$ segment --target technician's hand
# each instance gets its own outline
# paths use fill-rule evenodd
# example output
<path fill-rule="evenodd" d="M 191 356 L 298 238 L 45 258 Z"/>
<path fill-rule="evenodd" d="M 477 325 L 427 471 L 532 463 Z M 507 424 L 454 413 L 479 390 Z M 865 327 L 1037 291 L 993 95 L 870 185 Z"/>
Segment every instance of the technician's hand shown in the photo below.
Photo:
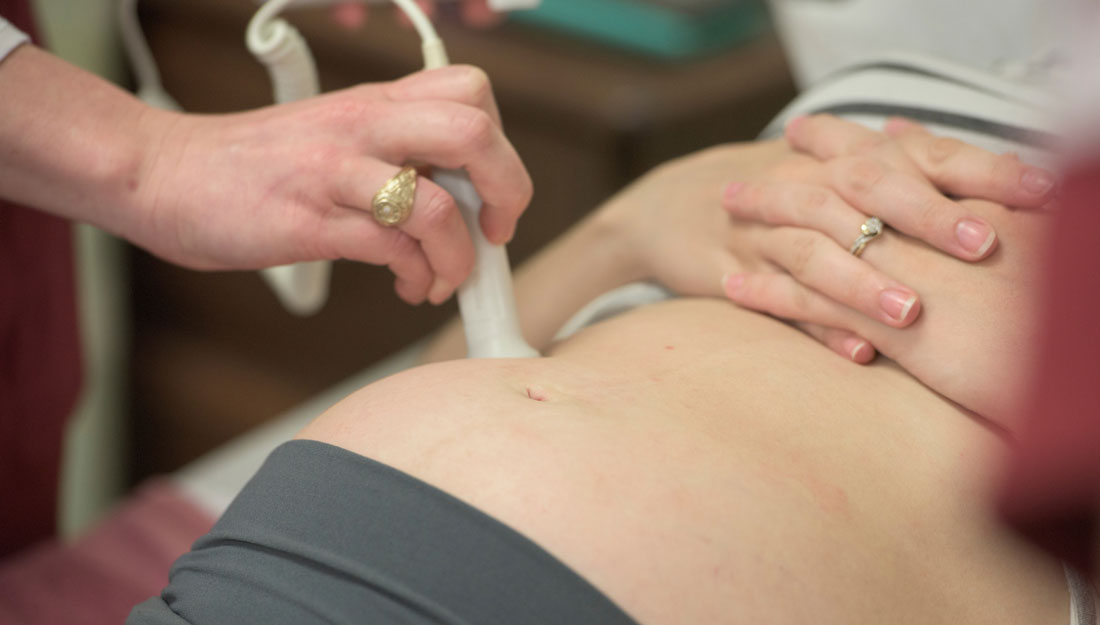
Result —
<path fill-rule="evenodd" d="M 461 0 L 460 5 L 462 18 L 465 23 L 478 28 L 490 27 L 501 22 L 504 18 L 503 14 L 495 12 L 488 7 L 487 0 Z M 354 2 L 345 2 L 333 8 L 333 14 L 338 23 L 348 28 L 358 28 L 366 21 L 368 14 L 368 9 L 365 4 Z M 430 18 L 434 15 L 436 4 L 431 0 L 416 0 Z"/>
<path fill-rule="evenodd" d="M 906 327 L 918 317 L 922 303 L 917 291 L 873 266 L 878 241 L 869 242 L 861 259 L 849 252 L 865 220 L 875 215 L 895 230 L 911 235 L 963 261 L 985 260 L 996 248 L 997 234 L 988 221 L 943 194 L 984 199 L 1003 205 L 1036 208 L 1052 201 L 1054 178 L 1049 172 L 1025 165 L 1013 156 L 998 156 L 952 139 L 936 138 L 914 123 L 894 119 L 887 127 L 893 137 L 825 115 L 797 120 L 788 127 L 787 139 L 793 147 L 810 153 L 809 157 L 789 159 L 759 179 L 735 183 L 726 190 L 726 209 L 739 219 L 755 220 L 780 227 L 787 242 L 770 246 L 769 260 L 783 270 L 781 274 L 759 273 L 735 275 L 727 284 L 727 293 L 736 303 L 789 319 L 821 322 L 824 302 L 850 307 L 890 327 Z M 850 340 L 826 342 L 842 354 L 844 346 L 860 347 Z M 861 347 L 862 357 L 854 360 L 867 362 L 874 353 Z"/>
<path fill-rule="evenodd" d="M 508 242 L 532 195 L 531 180 L 515 151 L 504 136 L 487 77 L 475 68 L 458 66 L 417 74 L 392 83 L 365 85 L 307 100 L 238 114 L 214 116 L 181 115 L 148 110 L 144 122 L 156 128 L 157 148 L 149 152 L 133 195 L 139 217 L 124 234 L 156 254 L 177 263 L 200 269 L 248 269 L 312 260 L 345 258 L 389 267 L 396 276 L 397 295 L 411 303 L 445 301 L 466 278 L 474 261 L 473 246 L 453 198 L 423 175 L 418 179 L 411 216 L 398 227 L 384 227 L 371 216 L 373 196 L 403 165 L 408 163 L 467 169 L 484 202 L 480 225 L 491 243 Z"/>

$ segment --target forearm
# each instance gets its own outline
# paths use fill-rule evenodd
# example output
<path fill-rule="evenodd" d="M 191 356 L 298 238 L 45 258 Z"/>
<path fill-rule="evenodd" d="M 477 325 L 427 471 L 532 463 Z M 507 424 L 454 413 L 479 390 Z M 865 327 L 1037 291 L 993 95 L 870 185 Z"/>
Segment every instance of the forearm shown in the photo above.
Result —
<path fill-rule="evenodd" d="M 0 195 L 7 199 L 69 218 L 86 221 L 122 235 L 134 228 L 131 206 L 142 183 L 143 159 L 154 141 L 149 118 L 168 115 L 153 110 L 115 86 L 30 45 L 22 45 L 0 63 L 0 93 L 4 93 L 0 119 Z"/>
<path fill-rule="evenodd" d="M 646 277 L 619 228 L 601 212 L 597 212 L 576 225 L 521 266 L 515 273 L 514 288 L 520 322 L 525 338 L 536 350 L 543 351 L 548 347 L 556 333 L 572 315 L 591 300 L 612 289 Z M 464 357 L 466 348 L 461 320 L 456 318 L 449 322 L 431 342 L 422 358 L 425 363 Z"/>

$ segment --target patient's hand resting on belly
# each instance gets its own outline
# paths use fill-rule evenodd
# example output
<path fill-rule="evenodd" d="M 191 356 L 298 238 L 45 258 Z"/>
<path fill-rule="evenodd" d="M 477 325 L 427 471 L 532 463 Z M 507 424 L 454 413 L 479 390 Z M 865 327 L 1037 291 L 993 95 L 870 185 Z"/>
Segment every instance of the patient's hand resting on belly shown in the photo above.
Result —
<path fill-rule="evenodd" d="M 744 229 L 763 228 L 768 245 L 795 250 L 786 272 L 742 274 L 726 293 L 741 305 L 796 321 L 810 322 L 857 333 L 936 391 L 1012 430 L 1035 346 L 1037 316 L 1050 214 L 1030 209 L 1051 201 L 1053 186 L 1036 185 L 1036 179 L 1052 176 L 1009 155 L 993 155 L 953 139 L 937 138 L 913 123 L 895 119 L 887 127 L 895 138 L 825 115 L 801 120 L 788 128 L 788 142 L 817 158 L 790 159 L 771 168 L 761 182 L 748 182 L 724 199 L 728 210 L 739 218 L 759 221 L 739 224 Z M 876 285 L 896 280 L 917 292 L 922 313 L 905 331 L 875 318 L 873 310 L 881 298 Z M 856 259 L 847 251 L 860 222 L 875 214 L 891 225 Z M 972 243 L 980 252 L 968 251 L 963 243 Z M 973 228 L 983 231 L 975 240 Z"/>

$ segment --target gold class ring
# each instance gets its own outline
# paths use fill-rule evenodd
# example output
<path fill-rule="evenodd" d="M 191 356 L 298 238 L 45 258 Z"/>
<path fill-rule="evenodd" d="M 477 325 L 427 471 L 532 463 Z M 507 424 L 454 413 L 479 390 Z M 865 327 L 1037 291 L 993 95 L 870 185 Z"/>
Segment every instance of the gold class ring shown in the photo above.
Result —
<path fill-rule="evenodd" d="M 416 169 L 411 166 L 406 166 L 386 182 L 374 196 L 372 202 L 372 215 L 377 222 L 386 227 L 395 227 L 404 222 L 411 214 L 413 208 L 418 175 Z"/>

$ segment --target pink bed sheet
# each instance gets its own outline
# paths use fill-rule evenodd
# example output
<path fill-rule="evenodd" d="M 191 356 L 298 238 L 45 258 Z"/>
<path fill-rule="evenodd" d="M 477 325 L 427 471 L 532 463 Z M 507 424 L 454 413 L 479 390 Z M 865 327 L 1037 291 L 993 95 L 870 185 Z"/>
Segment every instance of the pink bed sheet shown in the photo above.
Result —
<path fill-rule="evenodd" d="M 90 531 L 74 542 L 46 541 L 0 561 L 0 624 L 5 625 L 121 625 L 135 604 L 158 594 L 167 583 L 169 570 L 173 561 L 189 549 L 194 540 L 209 530 L 215 520 L 190 501 L 167 479 L 157 479 L 146 483 Z"/>

